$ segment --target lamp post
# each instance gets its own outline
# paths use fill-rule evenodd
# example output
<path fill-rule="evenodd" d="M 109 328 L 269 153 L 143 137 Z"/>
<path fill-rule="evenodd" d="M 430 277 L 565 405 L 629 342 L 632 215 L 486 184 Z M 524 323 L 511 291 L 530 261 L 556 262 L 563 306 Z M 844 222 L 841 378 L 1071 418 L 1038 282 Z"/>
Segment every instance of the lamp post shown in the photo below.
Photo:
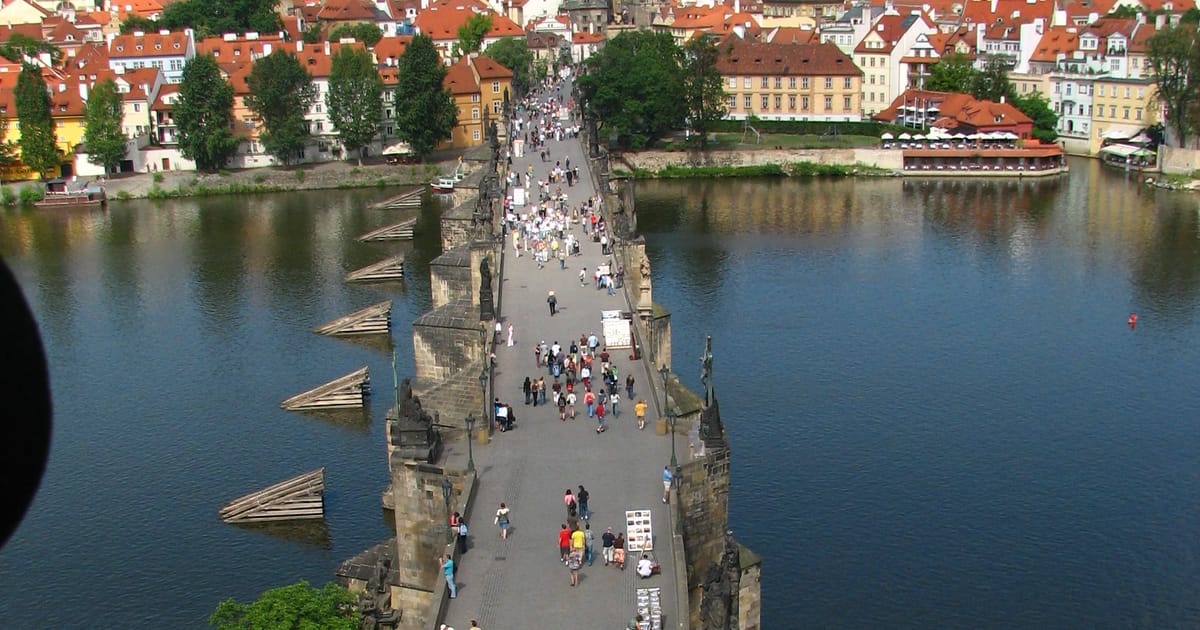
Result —
<path fill-rule="evenodd" d="M 473 414 L 469 413 L 465 420 L 468 436 L 468 459 L 467 470 L 470 472 L 474 472 L 475 468 L 473 457 L 473 431 L 475 420 Z"/>
<path fill-rule="evenodd" d="M 486 422 L 489 429 L 489 436 L 491 433 L 493 423 L 489 411 L 489 406 L 491 402 L 488 397 L 487 386 L 489 379 L 489 372 L 485 366 L 481 371 L 478 379 L 480 383 L 483 403 L 482 414 L 482 421 Z"/>
<path fill-rule="evenodd" d="M 668 387 L 670 371 L 664 364 L 660 368 L 659 372 L 662 378 L 663 383 L 664 407 L 667 413 L 671 443 L 671 466 L 673 474 L 677 474 L 678 465 L 676 452 L 675 439 L 675 427 L 677 420 L 677 413 L 669 393 Z"/>
<path fill-rule="evenodd" d="M 447 540 L 448 544 L 453 542 L 455 533 L 450 527 L 450 498 L 453 486 L 448 477 L 443 476 L 442 483 L 442 491 L 444 502 L 446 516 Z"/>

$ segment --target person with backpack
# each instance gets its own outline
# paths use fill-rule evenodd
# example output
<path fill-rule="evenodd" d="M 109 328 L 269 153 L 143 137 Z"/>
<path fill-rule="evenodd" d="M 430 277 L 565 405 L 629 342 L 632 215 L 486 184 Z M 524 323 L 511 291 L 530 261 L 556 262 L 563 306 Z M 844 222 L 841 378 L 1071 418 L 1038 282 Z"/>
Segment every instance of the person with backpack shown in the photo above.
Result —
<path fill-rule="evenodd" d="M 506 540 L 510 522 L 509 517 L 510 512 L 505 503 L 501 502 L 494 518 L 494 523 L 500 528 L 502 540 Z"/>
<path fill-rule="evenodd" d="M 567 489 L 564 497 L 564 501 L 566 508 L 568 517 L 576 517 L 578 507 L 576 498 L 571 489 Z"/>

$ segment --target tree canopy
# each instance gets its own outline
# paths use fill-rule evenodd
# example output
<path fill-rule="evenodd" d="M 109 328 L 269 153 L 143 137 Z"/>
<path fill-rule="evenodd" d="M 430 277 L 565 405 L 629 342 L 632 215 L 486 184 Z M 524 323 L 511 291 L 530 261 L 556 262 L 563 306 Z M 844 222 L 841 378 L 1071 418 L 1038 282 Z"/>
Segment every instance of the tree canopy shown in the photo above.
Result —
<path fill-rule="evenodd" d="M 684 47 L 681 66 L 682 70 L 683 97 L 686 105 L 688 127 L 698 135 L 701 148 L 707 148 L 708 131 L 715 122 L 724 118 L 727 112 L 727 102 L 722 78 L 716 66 L 720 53 L 715 39 L 708 37 L 694 37 Z"/>
<path fill-rule="evenodd" d="M 481 48 L 483 37 L 491 30 L 493 23 L 492 17 L 487 14 L 472 14 L 457 30 L 458 40 L 455 44 L 455 53 L 460 55 L 478 52 Z"/>
<path fill-rule="evenodd" d="M 687 115 L 686 103 L 678 97 L 683 91 L 680 49 L 668 32 L 626 31 L 612 39 L 585 63 L 585 71 L 578 81 L 589 111 L 601 122 L 601 132 L 616 139 L 622 146 L 635 149 L 648 145 L 680 125 Z"/>
<path fill-rule="evenodd" d="M 363 48 L 344 46 L 333 56 L 326 103 L 328 114 L 347 153 L 354 153 L 361 160 L 359 149 L 369 143 L 377 132 L 382 115 L 382 103 L 383 83 L 375 66 L 370 52 Z"/>
<path fill-rule="evenodd" d="M 427 155 L 441 142 L 450 138 L 457 119 L 457 108 L 449 91 L 444 86 L 444 79 L 447 71 L 441 61 L 430 37 L 426 35 L 415 35 L 398 61 L 398 81 L 396 89 L 396 117 L 397 135 L 408 144 L 416 155 L 423 157 Z"/>
<path fill-rule="evenodd" d="M 185 158 L 195 161 L 199 169 L 212 171 L 221 168 L 236 151 L 238 141 L 231 133 L 233 94 L 233 89 L 222 77 L 215 59 L 211 54 L 196 55 L 185 64 L 179 89 L 179 98 L 173 109 L 173 116 L 179 132 L 179 146 Z"/>
<path fill-rule="evenodd" d="M 514 75 L 511 84 L 516 96 L 523 96 L 528 92 L 530 85 L 530 74 L 533 57 L 524 38 L 520 39 L 505 37 L 493 43 L 484 51 L 484 55 L 488 56 L 512 71 Z"/>
<path fill-rule="evenodd" d="M 279 0 L 180 0 L 165 5 L 162 15 L 158 22 L 161 29 L 180 30 L 190 27 L 195 29 L 197 39 L 229 33 L 241 33 L 249 31 L 264 33 L 281 31 L 281 22 L 275 10 Z"/>
<path fill-rule="evenodd" d="M 264 126 L 259 137 L 266 150 L 286 165 L 301 156 L 310 136 L 309 124 L 305 116 L 316 97 L 316 87 L 311 76 L 295 55 L 285 50 L 276 50 L 271 54 L 256 61 L 247 79 L 250 94 L 245 97 L 245 103 L 257 116 Z"/>
<path fill-rule="evenodd" d="M 977 72 L 971 59 L 960 53 L 955 53 L 941 58 L 938 62 L 930 66 L 930 75 L 925 79 L 924 88 L 932 91 L 953 92 L 972 92 Z"/>
<path fill-rule="evenodd" d="M 1024 95 L 1013 96 L 1012 104 L 1023 113 L 1031 118 L 1033 123 L 1032 136 L 1043 142 L 1054 142 L 1058 139 L 1057 128 L 1058 116 L 1054 111 L 1047 97 L 1039 92 L 1031 92 Z"/>
<path fill-rule="evenodd" d="M 60 165 L 61 157 L 56 144 L 56 137 L 51 113 L 52 101 L 39 67 L 29 63 L 24 63 L 18 77 L 15 94 L 20 136 L 19 141 L 22 162 L 28 167 L 42 176 Z"/>
<path fill-rule="evenodd" d="M 1196 46 L 1197 32 L 1194 26 L 1179 26 L 1162 29 L 1148 39 L 1146 57 L 1149 73 L 1156 78 L 1157 96 L 1164 106 L 1166 127 L 1175 134 L 1179 146 L 1184 146 L 1189 138 L 1197 129 L 1198 121 L 1196 101 L 1200 93 L 1200 46 Z"/>
<path fill-rule="evenodd" d="M 115 82 L 111 78 L 98 82 L 90 91 L 85 110 L 85 126 L 84 144 L 90 162 L 104 168 L 106 174 L 116 171 L 126 154 L 126 139 L 122 130 L 123 112 L 123 104 Z"/>
<path fill-rule="evenodd" d="M 328 41 L 338 41 L 343 38 L 352 38 L 369 46 L 374 46 L 383 36 L 382 30 L 375 23 L 354 23 L 352 24 L 343 24 L 336 27 L 329 33 Z"/>
<path fill-rule="evenodd" d="M 1041 141 L 1052 142 L 1057 139 L 1057 127 L 1058 117 L 1051 107 L 1047 98 L 1036 91 L 1023 96 L 1017 94 L 1015 87 L 1008 78 L 1005 64 L 1002 58 L 993 56 L 986 59 L 984 70 L 977 69 L 968 57 L 956 53 L 942 58 L 930 67 L 930 76 L 926 78 L 925 88 L 932 91 L 967 93 L 978 99 L 984 99 L 998 102 L 1005 99 L 1033 121 L 1032 135 Z"/>
<path fill-rule="evenodd" d="M 209 624 L 220 630 L 354 630 L 358 627 L 358 616 L 353 607 L 354 598 L 345 588 L 330 582 L 319 589 L 312 587 L 304 580 L 297 583 L 264 591 L 256 601 L 245 604 L 229 599 L 220 603 L 209 619 Z"/>

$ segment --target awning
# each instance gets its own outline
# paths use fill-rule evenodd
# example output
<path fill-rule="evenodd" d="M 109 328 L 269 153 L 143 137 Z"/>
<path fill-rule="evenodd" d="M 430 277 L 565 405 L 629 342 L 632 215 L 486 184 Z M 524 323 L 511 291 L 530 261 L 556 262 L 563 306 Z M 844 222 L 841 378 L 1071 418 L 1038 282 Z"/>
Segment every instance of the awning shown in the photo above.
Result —
<path fill-rule="evenodd" d="M 1127 139 L 1131 137 L 1131 134 L 1127 131 L 1120 129 L 1112 129 L 1104 134 L 1103 137 L 1105 139 Z"/>
<path fill-rule="evenodd" d="M 881 139 L 884 140 L 891 140 L 894 138 L 893 134 L 889 132 L 886 132 L 881 135 Z"/>
<path fill-rule="evenodd" d="M 1123 144 L 1110 144 L 1100 149 L 1100 153 L 1103 154 L 1114 155 L 1120 157 L 1128 157 L 1133 155 L 1140 151 L 1145 151 L 1139 147 Z"/>
<path fill-rule="evenodd" d="M 401 142 L 397 142 L 383 149 L 382 154 L 385 155 L 401 155 L 411 153 L 411 149 L 407 143 Z"/>

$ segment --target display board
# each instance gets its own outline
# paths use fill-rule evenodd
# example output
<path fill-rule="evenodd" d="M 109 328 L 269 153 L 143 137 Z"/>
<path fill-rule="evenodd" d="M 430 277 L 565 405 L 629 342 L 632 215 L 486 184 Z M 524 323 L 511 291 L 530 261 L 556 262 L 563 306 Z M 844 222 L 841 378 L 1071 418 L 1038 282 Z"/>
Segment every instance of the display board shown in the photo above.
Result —
<path fill-rule="evenodd" d="M 626 510 L 626 548 L 628 553 L 652 550 L 653 537 L 651 511 L 648 509 Z"/>
<path fill-rule="evenodd" d="M 512 188 L 512 206 L 524 206 L 526 203 L 526 193 L 525 188 L 518 186 Z"/>
<path fill-rule="evenodd" d="M 619 348 L 628 348 L 632 347 L 631 321 L 622 317 L 620 311 L 602 311 L 602 327 L 604 336 L 605 346 L 610 349 Z"/>
<path fill-rule="evenodd" d="M 636 588 L 637 610 L 643 620 L 638 630 L 663 630 L 662 617 L 661 592 L 660 587 Z"/>

